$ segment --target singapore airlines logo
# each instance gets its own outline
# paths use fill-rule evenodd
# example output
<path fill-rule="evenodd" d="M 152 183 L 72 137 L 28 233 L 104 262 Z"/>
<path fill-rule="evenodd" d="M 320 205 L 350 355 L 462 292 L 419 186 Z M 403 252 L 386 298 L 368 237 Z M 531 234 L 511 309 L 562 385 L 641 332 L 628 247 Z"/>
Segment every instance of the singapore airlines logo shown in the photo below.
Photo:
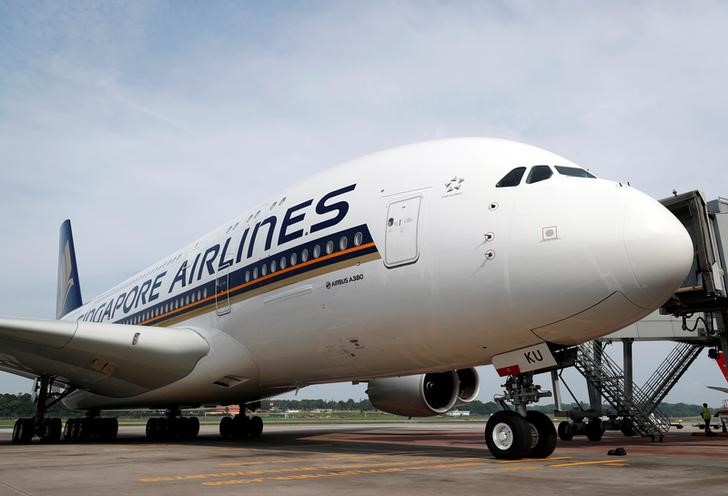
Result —
<path fill-rule="evenodd" d="M 57 302 L 59 310 L 64 308 L 69 294 L 75 283 L 72 274 L 72 269 L 70 249 L 70 244 L 67 242 L 65 246 L 62 260 L 59 266 L 59 275 L 58 282 L 59 286 L 58 291 L 58 300 Z"/>

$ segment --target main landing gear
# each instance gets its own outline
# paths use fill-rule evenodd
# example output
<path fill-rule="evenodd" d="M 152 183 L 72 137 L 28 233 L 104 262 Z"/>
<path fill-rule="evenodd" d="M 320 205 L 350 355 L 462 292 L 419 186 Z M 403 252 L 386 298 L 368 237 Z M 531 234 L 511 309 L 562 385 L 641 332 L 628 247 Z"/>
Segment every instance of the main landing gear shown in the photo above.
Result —
<path fill-rule="evenodd" d="M 496 399 L 505 410 L 492 414 L 486 425 L 485 434 L 486 444 L 494 457 L 503 459 L 540 458 L 548 457 L 555 450 L 557 434 L 553 423 L 548 416 L 540 412 L 525 409 L 528 403 L 536 402 L 542 397 L 552 396 L 550 392 L 542 392 L 539 386 L 532 384 L 533 373 L 525 373 L 509 377 L 504 385 L 505 391 L 504 395 Z M 515 412 L 507 406 L 506 401 L 514 404 Z"/>
<path fill-rule="evenodd" d="M 182 417 L 179 409 L 173 408 L 166 411 L 164 417 L 157 417 L 151 418 L 147 421 L 146 430 L 146 437 L 151 440 L 159 441 L 161 440 L 184 439 L 195 439 L 199 433 L 200 424 L 198 417 Z"/>
<path fill-rule="evenodd" d="M 261 437 L 263 429 L 263 422 L 261 418 L 257 416 L 249 417 L 244 414 L 246 408 L 242 404 L 240 408 L 241 414 L 232 417 L 226 416 L 221 419 L 219 426 L 219 431 L 222 438 L 227 439 L 236 439 L 257 438 Z"/>
<path fill-rule="evenodd" d="M 116 418 L 108 417 L 99 417 L 97 411 L 90 411 L 86 417 L 68 419 L 63 430 L 63 436 L 66 441 L 95 441 L 108 442 L 116 439 L 118 432 L 118 422 Z"/>
<path fill-rule="evenodd" d="M 73 391 L 72 387 L 61 391 L 54 385 L 55 377 L 44 375 L 35 380 L 33 393 L 36 410 L 34 417 L 18 419 L 15 423 L 12 435 L 12 443 L 30 443 L 35 436 L 45 443 L 55 443 L 60 441 L 62 436 L 66 441 L 109 441 L 115 439 L 118 431 L 118 424 L 116 418 L 104 418 L 98 417 L 98 410 L 89 411 L 87 417 L 69 419 L 64 426 L 60 418 L 47 418 L 47 411 Z"/>

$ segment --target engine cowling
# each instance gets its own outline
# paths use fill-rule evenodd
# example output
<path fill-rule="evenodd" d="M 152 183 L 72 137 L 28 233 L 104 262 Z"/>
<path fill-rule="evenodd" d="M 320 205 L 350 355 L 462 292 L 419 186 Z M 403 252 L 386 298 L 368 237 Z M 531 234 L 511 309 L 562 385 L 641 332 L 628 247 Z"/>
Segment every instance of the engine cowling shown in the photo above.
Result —
<path fill-rule="evenodd" d="M 433 416 L 444 413 L 458 406 L 467 404 L 476 399 L 479 393 L 479 376 L 477 370 L 473 368 L 467 368 L 447 372 L 423 374 L 408 376 L 376 379 L 370 380 L 367 393 L 372 404 L 379 410 L 398 415 L 413 417 Z"/>
<path fill-rule="evenodd" d="M 410 417 L 421 417 L 434 416 L 449 411 L 456 403 L 460 389 L 457 371 L 449 371 L 389 378 L 379 378 L 370 380 L 367 391 L 371 403 L 379 410 L 398 415 Z"/>

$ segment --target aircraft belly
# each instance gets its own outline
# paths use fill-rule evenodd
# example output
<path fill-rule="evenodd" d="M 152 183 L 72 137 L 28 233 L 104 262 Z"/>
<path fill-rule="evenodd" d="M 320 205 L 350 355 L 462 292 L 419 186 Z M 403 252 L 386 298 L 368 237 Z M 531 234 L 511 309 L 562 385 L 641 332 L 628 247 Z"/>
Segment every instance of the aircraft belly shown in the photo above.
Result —
<path fill-rule="evenodd" d="M 433 276 L 421 272 L 428 269 L 419 264 L 390 271 L 379 261 L 360 265 L 309 281 L 307 288 L 287 290 L 296 297 L 282 299 L 273 306 L 264 302 L 248 302 L 248 308 L 233 311 L 250 317 L 245 325 L 255 337 L 241 333 L 241 338 L 259 363 L 261 386 L 323 382 L 441 370 L 489 363 L 491 356 L 505 347 L 527 346 L 538 340 L 527 328 L 521 333 L 500 334 L 497 308 L 482 299 L 485 293 L 478 278 L 443 278 L 438 286 Z M 479 307 L 481 314 L 466 310 Z"/>

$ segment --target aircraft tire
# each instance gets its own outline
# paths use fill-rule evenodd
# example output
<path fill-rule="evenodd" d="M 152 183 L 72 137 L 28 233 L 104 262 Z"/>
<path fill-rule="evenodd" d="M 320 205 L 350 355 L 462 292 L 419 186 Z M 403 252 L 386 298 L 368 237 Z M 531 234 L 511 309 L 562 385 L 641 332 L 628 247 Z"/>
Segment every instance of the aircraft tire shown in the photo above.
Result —
<path fill-rule="evenodd" d="M 176 428 L 175 436 L 181 439 L 191 439 L 197 436 L 199 429 L 199 420 L 195 417 L 180 417 L 177 421 L 175 428 Z"/>
<path fill-rule="evenodd" d="M 188 425 L 187 438 L 192 439 L 196 438 L 198 436 L 200 428 L 200 423 L 198 417 L 190 417 L 188 420 Z"/>
<path fill-rule="evenodd" d="M 219 430 L 220 434 L 223 439 L 229 439 L 233 437 L 234 423 L 232 417 L 226 416 L 221 419 L 219 426 Z"/>
<path fill-rule="evenodd" d="M 531 442 L 532 438 L 531 429 L 528 422 L 516 412 L 512 411 L 499 411 L 490 416 L 485 429 L 485 440 L 488 448 L 493 456 L 500 459 L 520 459 L 528 455 L 531 448 Z"/>
<path fill-rule="evenodd" d="M 255 438 L 260 438 L 262 434 L 263 430 L 263 423 L 262 419 L 258 416 L 253 416 L 249 421 L 249 431 L 250 437 Z"/>
<path fill-rule="evenodd" d="M 545 458 L 551 455 L 556 447 L 557 437 L 557 433 L 552 421 L 548 416 L 543 413 L 536 411 L 528 411 L 526 420 L 535 430 L 537 434 L 536 438 L 527 457 L 532 458 Z"/>
<path fill-rule="evenodd" d="M 233 419 L 233 438 L 242 440 L 250 437 L 250 423 L 249 419 L 245 416 L 240 415 L 236 415 Z"/>
<path fill-rule="evenodd" d="M 91 426 L 88 418 L 77 418 L 75 425 L 75 432 L 74 436 L 76 440 L 83 441 L 88 441 L 90 437 L 91 432 Z"/>
<path fill-rule="evenodd" d="M 604 431 L 601 419 L 596 418 L 591 420 L 585 424 L 584 429 L 585 434 L 589 441 L 596 442 L 601 440 Z"/>
<path fill-rule="evenodd" d="M 12 435 L 11 439 L 13 443 L 18 443 L 20 438 L 19 433 L 20 431 L 21 419 L 17 419 L 13 427 Z"/>
<path fill-rule="evenodd" d="M 13 429 L 12 438 L 12 442 L 18 444 L 25 444 L 30 442 L 34 435 L 34 419 L 24 418 L 16 419 Z"/>
<path fill-rule="evenodd" d="M 106 418 L 100 419 L 100 436 L 102 440 L 107 442 L 112 441 L 117 438 L 118 432 L 118 419 L 109 417 L 111 418 Z"/>
<path fill-rule="evenodd" d="M 155 417 L 153 417 L 148 419 L 146 426 L 146 435 L 147 439 L 154 440 L 158 439 L 158 431 L 159 433 L 158 424 L 158 419 Z"/>
<path fill-rule="evenodd" d="M 71 418 L 66 421 L 63 432 L 63 436 L 64 440 L 68 441 L 72 441 L 73 439 L 73 435 L 75 419 Z"/>
<path fill-rule="evenodd" d="M 563 421 L 559 423 L 558 430 L 558 436 L 561 440 L 568 441 L 572 440 L 574 436 L 574 426 L 571 422 L 567 421 Z"/>
<path fill-rule="evenodd" d="M 40 436 L 42 442 L 47 443 L 55 443 L 59 441 L 61 437 L 63 424 L 60 418 L 45 418 L 43 422 L 42 432 Z"/>

